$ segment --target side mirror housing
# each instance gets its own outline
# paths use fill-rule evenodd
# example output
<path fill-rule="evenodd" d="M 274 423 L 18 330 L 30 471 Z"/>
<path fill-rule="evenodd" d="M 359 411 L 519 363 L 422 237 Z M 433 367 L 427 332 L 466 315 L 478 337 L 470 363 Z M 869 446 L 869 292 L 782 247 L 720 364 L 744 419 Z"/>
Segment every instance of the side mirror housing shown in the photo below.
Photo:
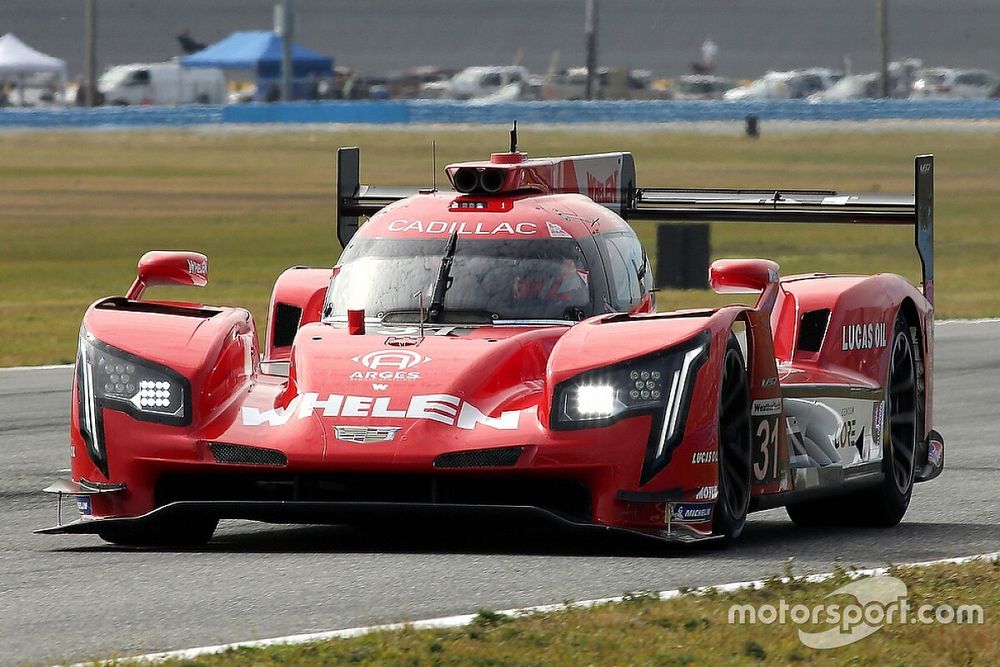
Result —
<path fill-rule="evenodd" d="M 709 274 L 709 281 L 712 289 L 717 293 L 760 293 L 765 291 L 772 285 L 777 284 L 780 278 L 779 265 L 773 261 L 762 259 L 720 259 L 712 263 Z"/>
<path fill-rule="evenodd" d="M 139 300 L 147 287 L 155 285 L 176 285 L 202 287 L 208 284 L 208 261 L 204 254 L 187 251 L 151 251 L 144 254 L 139 260 L 136 279 L 126 295 L 129 300 Z"/>

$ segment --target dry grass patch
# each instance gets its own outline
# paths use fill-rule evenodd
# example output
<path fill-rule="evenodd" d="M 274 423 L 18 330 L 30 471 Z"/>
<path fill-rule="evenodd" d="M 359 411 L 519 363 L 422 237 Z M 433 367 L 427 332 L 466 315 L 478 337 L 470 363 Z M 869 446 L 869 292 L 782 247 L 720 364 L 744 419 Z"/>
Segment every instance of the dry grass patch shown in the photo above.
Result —
<path fill-rule="evenodd" d="M 447 162 L 481 157 L 506 145 L 506 130 L 370 130 L 209 133 L 201 131 L 0 134 L 0 307 L 0 365 L 49 363 L 71 360 L 80 318 L 86 306 L 99 297 L 122 293 L 132 279 L 136 259 L 148 249 L 196 249 L 211 256 L 211 285 L 201 292 L 160 292 L 250 308 L 262 323 L 273 278 L 293 264 L 333 265 L 339 253 L 334 227 L 336 147 L 361 145 L 364 181 L 383 184 L 431 184 L 430 141 L 437 140 L 439 168 Z M 683 135 L 650 129 L 615 131 L 568 131 L 537 127 L 521 129 L 521 146 L 535 156 L 629 149 L 636 154 L 640 185 L 830 187 L 843 190 L 912 191 L 912 155 L 926 151 L 937 154 L 938 315 L 946 318 L 1000 314 L 1000 231 L 995 219 L 1000 203 L 995 174 L 1000 173 L 1000 134 L 925 133 L 765 135 L 755 142 L 738 136 Z M 761 256 L 778 260 L 784 273 L 894 271 L 916 280 L 919 269 L 910 234 L 896 228 L 713 225 L 712 256 Z M 705 290 L 662 294 L 664 308 L 724 303 Z M 639 222 L 636 227 L 652 250 L 656 226 Z"/>

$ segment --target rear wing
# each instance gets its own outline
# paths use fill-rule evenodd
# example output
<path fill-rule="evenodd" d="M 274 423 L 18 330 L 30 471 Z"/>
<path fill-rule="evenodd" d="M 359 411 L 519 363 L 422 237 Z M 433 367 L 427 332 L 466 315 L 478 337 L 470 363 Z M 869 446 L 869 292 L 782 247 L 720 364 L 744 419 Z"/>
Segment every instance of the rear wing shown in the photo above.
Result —
<path fill-rule="evenodd" d="M 581 192 L 618 213 L 624 218 L 670 222 L 821 223 L 893 225 L 913 226 L 916 249 L 921 261 L 923 294 L 933 303 L 934 289 L 933 197 L 934 180 L 932 155 L 917 155 L 914 160 L 914 191 L 912 195 L 861 194 L 819 190 L 757 189 L 702 189 L 638 188 L 631 153 L 601 155 L 618 156 L 616 173 L 607 182 L 615 183 L 614 193 L 607 197 L 604 190 L 582 189 L 586 179 L 581 178 L 581 187 L 560 181 L 549 190 L 555 192 Z M 339 241 L 345 246 L 358 228 L 360 216 L 370 216 L 393 202 L 420 192 L 414 188 L 378 188 L 360 184 L 360 152 L 358 148 L 341 148 L 338 152 L 338 185 L 337 232 Z M 561 161 L 580 166 L 588 156 L 552 160 L 557 164 Z"/>

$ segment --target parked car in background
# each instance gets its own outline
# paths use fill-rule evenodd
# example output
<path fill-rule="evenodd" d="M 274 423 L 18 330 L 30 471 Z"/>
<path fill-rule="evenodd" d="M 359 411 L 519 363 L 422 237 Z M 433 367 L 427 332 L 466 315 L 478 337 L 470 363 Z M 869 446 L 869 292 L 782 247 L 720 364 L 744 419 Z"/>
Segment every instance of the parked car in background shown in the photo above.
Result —
<path fill-rule="evenodd" d="M 788 99 L 792 96 L 788 83 L 792 75 L 788 72 L 769 72 L 762 77 L 747 85 L 737 87 L 724 92 L 723 99 L 733 101 L 772 99 Z"/>
<path fill-rule="evenodd" d="M 657 99 L 666 97 L 665 91 L 652 87 L 653 72 L 643 69 L 630 70 L 618 67 L 599 67 L 595 74 L 595 84 L 592 93 L 593 99 Z M 550 76 L 532 78 L 538 81 L 538 97 L 542 99 L 561 100 L 587 100 L 587 67 L 575 67 L 562 70 Z"/>
<path fill-rule="evenodd" d="M 171 62 L 120 65 L 110 68 L 99 78 L 98 87 L 107 104 L 118 105 L 156 104 L 161 105 L 188 104 L 224 104 L 228 94 L 225 78 L 221 68 L 182 68 L 178 62 Z"/>
<path fill-rule="evenodd" d="M 811 68 L 802 70 L 794 70 L 788 84 L 792 92 L 792 98 L 806 98 L 810 95 L 830 88 L 843 78 L 843 73 L 824 68 Z"/>
<path fill-rule="evenodd" d="M 911 99 L 947 98 L 960 99 L 983 99 L 989 97 L 1000 79 L 993 71 L 982 69 L 971 69 L 963 70 L 947 68 L 925 68 L 917 72 L 911 88 Z"/>
<path fill-rule="evenodd" d="M 422 97 L 464 100 L 481 99 L 512 100 L 521 99 L 529 73 L 523 66 L 472 66 L 465 69 L 446 81 L 432 81 L 421 86 Z"/>
<path fill-rule="evenodd" d="M 797 99 L 806 98 L 812 94 L 830 88 L 843 77 L 841 73 L 824 68 L 810 68 L 781 72 L 769 72 L 763 77 L 746 86 L 732 89 L 723 94 L 725 100 L 779 99 Z"/>
<path fill-rule="evenodd" d="M 673 100 L 705 100 L 722 99 L 725 92 L 738 87 L 738 82 L 734 79 L 711 75 L 686 75 L 680 77 L 669 89 Z"/>
<path fill-rule="evenodd" d="M 809 102 L 823 102 L 878 98 L 882 97 L 881 72 L 871 72 L 845 76 L 828 89 L 814 93 L 807 98 Z M 893 98 L 907 98 L 910 94 L 910 89 L 915 73 L 922 65 L 921 61 L 917 59 L 906 59 L 889 63 L 889 84 L 888 97 Z"/>
<path fill-rule="evenodd" d="M 393 99 L 410 99 L 420 97 L 422 88 L 425 84 L 445 82 L 457 74 L 459 70 L 429 65 L 425 65 L 392 72 L 386 75 L 388 90 L 388 96 Z"/>
<path fill-rule="evenodd" d="M 828 89 L 817 92 L 808 96 L 807 100 L 812 103 L 821 102 L 831 102 L 861 99 L 876 98 L 881 96 L 881 73 L 867 73 L 846 76 Z"/>

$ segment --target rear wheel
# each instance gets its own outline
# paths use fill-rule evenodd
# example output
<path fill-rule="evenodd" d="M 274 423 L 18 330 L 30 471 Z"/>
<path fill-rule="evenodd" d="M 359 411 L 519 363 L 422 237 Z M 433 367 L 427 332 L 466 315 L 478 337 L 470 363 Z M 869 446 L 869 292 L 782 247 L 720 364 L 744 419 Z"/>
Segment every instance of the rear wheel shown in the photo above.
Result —
<path fill-rule="evenodd" d="M 117 526 L 107 527 L 97 533 L 104 541 L 122 546 L 161 547 L 194 547 L 206 545 L 211 538 L 218 524 L 218 519 L 211 517 L 188 517 L 184 519 L 171 519 L 135 527 Z"/>
<path fill-rule="evenodd" d="M 921 409 L 917 385 L 915 344 L 905 320 L 899 316 L 894 329 L 888 383 L 886 417 L 889 440 L 887 448 L 883 453 L 883 472 L 885 476 L 882 485 L 870 493 L 871 506 L 870 525 L 891 526 L 899 524 L 907 509 L 911 498 L 915 474 L 915 465 Z"/>
<path fill-rule="evenodd" d="M 915 342 L 903 315 L 898 315 L 891 340 L 890 359 L 886 388 L 886 433 L 882 461 L 883 481 L 879 486 L 843 496 L 787 506 L 786 510 L 794 523 L 804 526 L 827 525 L 834 524 L 891 527 L 900 522 L 909 505 L 915 476 L 915 461 L 921 421 L 921 397 L 917 387 Z"/>
<path fill-rule="evenodd" d="M 718 494 L 713 517 L 713 532 L 731 541 L 739 537 L 745 525 L 749 506 L 751 465 L 750 449 L 751 437 L 749 388 L 745 364 L 736 339 L 731 337 L 724 360 L 720 397 L 718 451 Z"/>

